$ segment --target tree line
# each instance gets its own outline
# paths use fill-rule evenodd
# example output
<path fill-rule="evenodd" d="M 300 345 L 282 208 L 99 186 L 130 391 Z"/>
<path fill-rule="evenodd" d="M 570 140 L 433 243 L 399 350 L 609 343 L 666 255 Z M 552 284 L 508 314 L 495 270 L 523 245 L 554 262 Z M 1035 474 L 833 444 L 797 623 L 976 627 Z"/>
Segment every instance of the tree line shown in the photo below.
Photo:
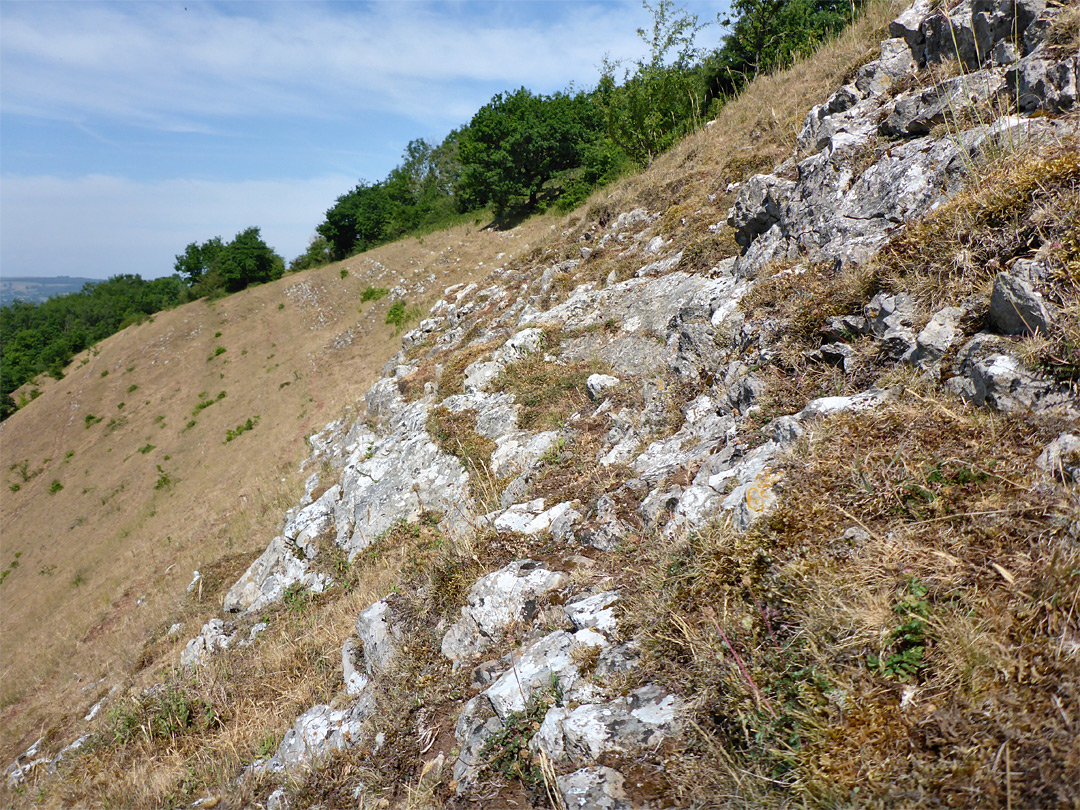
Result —
<path fill-rule="evenodd" d="M 400 164 L 381 182 L 362 181 L 334 201 L 306 251 L 289 265 L 294 271 L 338 260 L 406 235 L 448 225 L 458 218 L 487 209 L 498 218 L 523 215 L 552 206 L 570 211 L 595 189 L 624 173 L 645 166 L 687 132 L 714 116 L 721 105 L 758 74 L 785 67 L 848 24 L 863 0 L 734 0 L 731 17 L 715 21 L 730 30 L 719 47 L 707 52 L 696 48 L 695 37 L 707 24 L 666 0 L 642 3 L 653 19 L 651 29 L 637 31 L 648 47 L 648 55 L 627 65 L 605 60 L 598 86 L 587 91 L 535 94 L 524 87 L 497 94 L 464 125 L 435 146 L 420 138 L 409 143 Z"/>

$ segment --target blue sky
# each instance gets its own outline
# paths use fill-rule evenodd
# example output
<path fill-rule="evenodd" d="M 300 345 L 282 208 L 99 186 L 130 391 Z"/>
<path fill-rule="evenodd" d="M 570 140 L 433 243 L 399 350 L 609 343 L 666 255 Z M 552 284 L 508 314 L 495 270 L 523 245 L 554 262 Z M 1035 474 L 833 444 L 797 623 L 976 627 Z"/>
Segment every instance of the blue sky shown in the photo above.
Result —
<path fill-rule="evenodd" d="M 652 22 L 638 0 L 515 2 L 163 2 L 144 0 L 114 3 L 1 0 L 0 5 L 0 275 L 69 275 L 102 278 L 122 272 L 154 277 L 171 273 L 174 257 L 189 243 L 259 225 L 266 241 L 288 260 L 302 252 L 327 208 L 360 179 L 379 181 L 398 163 L 407 141 L 422 136 L 435 144 L 498 92 L 524 86 L 541 93 L 594 85 L 604 56 L 631 61 L 645 51 L 635 30 Z M 714 20 L 728 2 L 699 0 L 681 4 L 703 22 Z M 716 25 L 699 34 L 699 46 L 716 46 L 723 32 Z"/>

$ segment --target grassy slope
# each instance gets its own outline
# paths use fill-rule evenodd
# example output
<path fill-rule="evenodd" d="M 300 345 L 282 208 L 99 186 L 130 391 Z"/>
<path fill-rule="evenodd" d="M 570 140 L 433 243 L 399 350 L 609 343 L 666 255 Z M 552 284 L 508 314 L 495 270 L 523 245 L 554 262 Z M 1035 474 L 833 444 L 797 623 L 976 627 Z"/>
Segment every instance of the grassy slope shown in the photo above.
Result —
<path fill-rule="evenodd" d="M 296 502 L 303 484 L 297 466 L 308 454 L 305 438 L 356 403 L 401 342 L 384 320 L 389 298 L 360 305 L 360 294 L 368 286 L 406 286 L 410 304 L 430 304 L 447 285 L 474 278 L 529 247 L 550 226 L 540 218 L 506 234 L 464 227 L 387 246 L 344 262 L 295 275 L 212 303 L 194 302 L 121 332 L 74 360 L 63 381 L 41 380 L 42 395 L 0 427 L 3 450 L 0 561 L 18 564 L 3 581 L 2 710 L 0 760 L 6 763 L 59 719 L 77 720 L 115 683 L 148 664 L 143 644 L 160 638 L 174 621 L 187 621 L 173 645 L 156 644 L 151 659 L 169 654 L 219 608 L 218 586 L 227 587 L 276 532 L 284 510 Z M 178 607 L 195 568 L 211 574 L 200 596 Z M 257 427 L 226 444 L 226 431 L 257 415 Z M 214 400 L 222 390 L 227 396 L 195 414 L 201 393 Z M 170 482 L 158 488 L 161 467 Z M 18 469 L 25 459 L 29 482 Z"/>
<path fill-rule="evenodd" d="M 787 462 L 783 498 L 775 517 L 740 536 L 720 526 L 687 538 L 637 537 L 575 577 L 591 583 L 610 577 L 625 590 L 620 629 L 643 645 L 645 666 L 635 679 L 655 679 L 680 693 L 691 705 L 687 742 L 643 782 L 680 806 L 972 806 L 1065 806 L 1077 772 L 1076 686 L 1077 551 L 1066 535 L 1077 497 L 1031 466 L 1035 454 L 1061 426 L 967 407 L 901 370 L 877 364 L 866 374 L 908 387 L 900 402 L 871 416 L 838 418 L 813 429 Z M 197 721 L 171 735 L 140 735 L 114 746 L 107 734 L 73 765 L 62 786 L 43 782 L 47 800 L 118 805 L 182 804 L 207 793 L 243 802 L 265 795 L 266 785 L 231 785 L 241 765 L 271 748 L 300 710 L 340 694 L 339 650 L 360 610 L 393 588 L 400 591 L 398 608 L 418 618 L 400 674 L 387 680 L 380 723 L 388 742 L 376 757 L 360 749 L 335 757 L 298 787 L 299 806 L 356 807 L 352 791 L 361 778 L 371 793 L 361 806 L 443 806 L 451 800 L 446 781 L 421 785 L 420 732 L 442 729 L 427 756 L 453 748 L 452 727 L 468 674 L 451 675 L 429 624 L 455 613 L 474 578 L 518 556 L 560 552 L 535 541 L 483 536 L 464 554 L 422 524 L 391 535 L 350 569 L 348 585 L 308 604 L 279 609 L 262 644 L 220 656 L 190 679 L 166 672 L 180 642 L 157 643 L 136 687 L 157 678 L 176 688 L 187 706 L 212 705 L 221 723 L 203 729 Z M 790 155 L 802 117 L 871 55 L 896 7 L 880 3 L 853 30 L 792 71 L 757 81 L 707 129 L 686 139 L 645 173 L 600 194 L 514 262 L 523 280 L 556 260 L 578 255 L 580 233 L 638 205 L 663 213 L 663 232 L 701 269 L 736 250 L 727 230 L 711 235 L 705 227 L 723 220 L 731 200 L 726 185 Z M 868 382 L 804 374 L 786 390 L 777 370 L 770 407 L 793 410 L 812 397 Z M 574 442 L 547 483 L 584 492 L 593 468 L 588 441 Z M 570 283 L 633 271 L 600 254 L 581 265 Z M 272 508 L 245 550 L 261 550 L 281 512 Z M 124 709 L 143 721 L 168 714 L 161 702 Z M 179 610 L 212 612 L 189 597 L 153 625 L 160 628 Z M 775 307 L 763 291 L 747 305 L 748 320 L 762 317 L 753 307 Z M 851 278 L 843 293 L 854 307 L 865 291 Z M 867 534 L 853 542 L 842 537 L 854 525 Z M 173 585 L 176 596 L 188 579 L 189 564 Z M 362 394 L 367 382 L 356 380 L 346 397 Z M 238 564 L 216 576 L 227 587 Z M 898 266 L 882 274 L 885 281 L 905 276 Z M 236 441 L 259 437 L 265 422 Z M 22 745 L 33 735 L 25 722 Z M 798 317 L 780 307 L 776 317 Z"/>

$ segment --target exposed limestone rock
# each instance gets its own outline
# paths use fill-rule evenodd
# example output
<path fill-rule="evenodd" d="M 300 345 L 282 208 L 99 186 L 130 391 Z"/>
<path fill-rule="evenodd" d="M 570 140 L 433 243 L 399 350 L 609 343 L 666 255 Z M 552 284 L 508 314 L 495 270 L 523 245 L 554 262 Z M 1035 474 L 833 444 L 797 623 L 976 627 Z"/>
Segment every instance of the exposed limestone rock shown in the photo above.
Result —
<path fill-rule="evenodd" d="M 321 593 L 331 582 L 325 574 L 311 572 L 307 559 L 297 556 L 297 549 L 280 535 L 271 542 L 263 553 L 248 569 L 238 582 L 227 592 L 224 602 L 224 610 L 229 613 L 256 612 L 268 605 L 280 601 L 289 586 L 299 585 L 315 593 Z"/>
<path fill-rule="evenodd" d="M 618 772 L 605 766 L 594 766 L 581 769 L 566 775 L 557 777 L 557 785 L 568 810 L 629 810 L 637 805 L 632 804 L 629 796 L 624 788 L 625 778 Z"/>
<path fill-rule="evenodd" d="M 43 769 L 49 764 L 49 758 L 38 756 L 45 737 L 41 737 L 24 752 L 16 758 L 6 770 L 7 782 L 9 789 L 13 790 L 24 784 L 31 775 L 39 769 Z"/>
<path fill-rule="evenodd" d="M 1008 335 L 1023 334 L 1048 333 L 1051 320 L 1049 309 L 1039 294 L 1035 291 L 1030 283 L 1019 277 L 1005 273 L 998 273 L 995 277 L 988 318 L 992 326 L 1002 333 Z"/>
<path fill-rule="evenodd" d="M 959 307 L 946 307 L 933 315 L 929 322 L 920 332 L 917 338 L 917 352 L 912 359 L 921 367 L 928 368 L 938 361 L 960 336 L 959 322 L 966 315 L 966 310 Z"/>
<path fill-rule="evenodd" d="M 606 591 L 601 593 L 579 599 L 565 606 L 566 613 L 577 630 L 589 628 L 594 628 L 609 637 L 613 635 L 617 624 L 612 606 L 619 598 L 617 591 Z"/>
<path fill-rule="evenodd" d="M 1065 480 L 1080 481 L 1080 435 L 1065 432 L 1061 434 L 1046 447 L 1036 460 L 1036 464 L 1039 468 L 1055 474 Z"/>
<path fill-rule="evenodd" d="M 354 628 L 362 646 L 366 670 L 369 676 L 374 677 L 384 674 L 396 653 L 402 639 L 402 632 L 398 624 L 394 621 L 393 610 L 387 599 L 376 602 L 359 614 Z"/>
<path fill-rule="evenodd" d="M 366 662 L 363 658 L 363 648 L 358 638 L 351 637 L 344 642 L 342 649 L 342 660 L 343 676 L 346 692 L 351 695 L 360 695 L 370 682 L 366 672 Z"/>
<path fill-rule="evenodd" d="M 776 421 L 774 438 L 744 454 L 730 445 L 706 457 L 691 485 L 680 496 L 666 529 L 668 533 L 689 527 L 702 527 L 711 519 L 725 513 L 730 515 L 736 529 L 743 530 L 775 507 L 777 496 L 776 487 L 782 479 L 782 474 L 773 468 L 779 454 L 802 433 L 801 423 L 816 418 L 846 411 L 856 411 L 878 407 L 896 396 L 896 392 L 871 389 L 863 393 L 847 397 L 829 397 L 813 400 L 799 414 Z"/>
<path fill-rule="evenodd" d="M 535 434 L 524 431 L 516 431 L 500 436 L 497 441 L 497 447 L 490 458 L 492 473 L 499 479 L 523 472 L 534 465 L 556 445 L 560 435 L 553 430 Z"/>
<path fill-rule="evenodd" d="M 547 712 L 539 730 L 530 743 L 535 750 L 543 751 L 555 761 L 567 761 L 573 766 L 591 765 L 613 755 L 631 755 L 658 747 L 664 740 L 675 736 L 679 730 L 678 715 L 681 703 L 674 696 L 666 695 L 658 686 L 651 685 L 635 690 L 625 697 L 602 703 L 586 704 L 573 709 L 553 708 Z"/>
<path fill-rule="evenodd" d="M 1080 72 L 1080 57 L 1073 56 L 1060 62 L 1044 59 L 1035 54 L 1024 59 L 1005 75 L 1006 88 L 1003 93 L 1018 106 L 1021 111 L 1027 112 L 1043 109 L 1054 111 L 1064 111 L 1076 108 L 1078 96 L 1078 76 Z"/>
<path fill-rule="evenodd" d="M 569 578 L 565 572 L 549 569 L 544 563 L 522 559 L 480 579 L 470 590 L 466 604 L 461 611 L 461 618 L 444 636 L 442 644 L 443 655 L 457 663 L 488 648 L 496 635 L 516 622 L 526 620 L 535 612 L 537 599 L 545 594 L 566 584 Z"/>
<path fill-rule="evenodd" d="M 589 376 L 586 382 L 586 388 L 591 399 L 598 400 L 606 391 L 619 385 L 622 381 L 618 378 L 610 375 L 598 374 L 594 374 Z"/>
<path fill-rule="evenodd" d="M 500 676 L 483 694 L 489 699 L 496 714 L 504 721 L 510 712 L 523 710 L 530 695 L 536 690 L 549 689 L 556 678 L 565 699 L 584 702 L 596 696 L 596 689 L 581 678 L 573 653 L 575 647 L 605 647 L 608 641 L 599 631 L 589 628 L 572 634 L 564 631 L 551 633 L 527 648 L 515 658 L 512 669 Z"/>
<path fill-rule="evenodd" d="M 374 705 L 372 699 L 363 697 L 349 709 L 333 709 L 327 705 L 315 705 L 302 714 L 284 736 L 274 755 L 267 760 L 257 761 L 251 766 L 256 773 L 291 773 L 298 769 L 315 767 L 337 750 L 345 750 L 358 744 L 362 738 L 364 721 L 371 715 Z"/>
<path fill-rule="evenodd" d="M 980 333 L 967 342 L 959 351 L 954 366 L 960 373 L 948 381 L 947 385 L 950 390 L 977 405 L 985 405 L 1005 411 L 1052 410 L 1068 418 L 1080 418 L 1080 409 L 1067 381 L 1058 382 L 1040 375 L 1025 367 L 1019 359 L 1009 353 L 1012 346 L 1010 341 L 999 336 Z"/>
<path fill-rule="evenodd" d="M 984 105 L 1001 93 L 1005 86 L 1005 78 L 999 70 L 983 70 L 953 78 L 925 90 L 905 94 L 897 99 L 892 111 L 879 127 L 880 134 L 887 137 L 921 135 L 929 134 L 934 127 L 960 115 L 969 108 L 977 109 L 980 105 Z"/>
<path fill-rule="evenodd" d="M 562 502 L 545 510 L 543 498 L 525 503 L 514 504 L 496 515 L 485 516 L 483 520 L 491 523 L 496 530 L 531 535 L 551 530 L 556 523 L 568 528 L 564 519 L 574 510 L 570 502 Z"/>
<path fill-rule="evenodd" d="M 190 640 L 181 653 L 180 660 L 181 666 L 187 668 L 203 665 L 217 650 L 225 649 L 229 646 L 236 634 L 234 626 L 221 619 L 214 618 L 208 621 L 203 627 L 200 635 Z"/>

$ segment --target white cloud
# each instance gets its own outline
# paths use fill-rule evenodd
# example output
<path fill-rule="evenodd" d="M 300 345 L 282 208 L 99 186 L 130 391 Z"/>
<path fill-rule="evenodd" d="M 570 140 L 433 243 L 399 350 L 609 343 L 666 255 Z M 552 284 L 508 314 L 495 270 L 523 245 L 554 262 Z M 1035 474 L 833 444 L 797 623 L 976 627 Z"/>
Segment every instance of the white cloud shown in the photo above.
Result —
<path fill-rule="evenodd" d="M 119 177 L 92 175 L 69 180 L 50 176 L 4 178 L 4 205 L 0 215 L 0 265 L 5 275 L 71 275 L 103 278 L 120 273 L 137 273 L 146 278 L 171 274 L 175 257 L 189 243 L 219 235 L 227 240 L 248 226 L 260 226 L 264 240 L 288 261 L 301 253 L 333 199 L 351 188 L 355 179 L 337 175 L 305 180 L 276 180 L 233 182 L 176 179 L 153 183 L 140 183 Z"/>
<path fill-rule="evenodd" d="M 627 57 L 642 50 L 634 30 L 641 21 L 640 5 L 621 2 L 539 5 L 550 19 L 525 21 L 514 5 L 382 3 L 353 6 L 302 4 L 239 5 L 228 8 L 197 4 L 136 3 L 109 5 L 82 3 L 4 4 L 3 32 L 4 112 L 64 119 L 108 118 L 160 129 L 203 131 L 220 117 L 293 115 L 316 116 L 354 115 L 359 111 L 394 113 L 428 121 L 435 117 L 455 123 L 475 110 L 477 86 L 511 89 L 522 84 L 549 93 L 573 81 L 589 84 L 604 53 Z"/>

